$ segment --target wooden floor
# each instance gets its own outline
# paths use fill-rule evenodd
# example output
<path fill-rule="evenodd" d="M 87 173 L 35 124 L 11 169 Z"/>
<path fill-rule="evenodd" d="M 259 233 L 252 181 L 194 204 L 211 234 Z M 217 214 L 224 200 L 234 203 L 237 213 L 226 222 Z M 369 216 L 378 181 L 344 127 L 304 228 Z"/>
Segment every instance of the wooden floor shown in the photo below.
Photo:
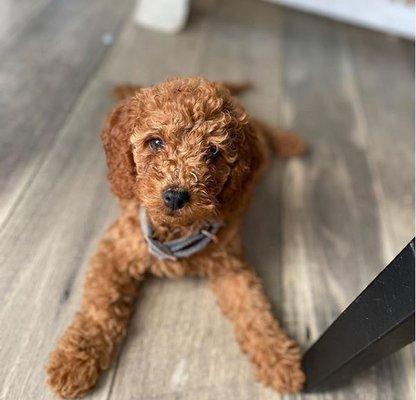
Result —
<path fill-rule="evenodd" d="M 188 29 L 179 35 L 169 36 L 137 28 L 131 21 L 132 3 L 109 0 L 25 0 L 4 2 L 0 12 L 0 276 L 0 400 L 50 399 L 54 397 L 45 387 L 43 366 L 53 345 L 78 306 L 86 263 L 104 228 L 117 214 L 116 204 L 107 187 L 104 161 L 98 135 L 102 121 L 112 102 L 107 93 L 114 83 L 130 81 L 149 85 L 173 75 L 200 74 L 214 79 L 251 80 L 255 88 L 241 99 L 252 114 L 271 123 L 293 128 L 305 137 L 313 150 L 304 160 L 276 161 L 258 189 L 245 226 L 248 255 L 262 277 L 276 313 L 288 330 L 306 350 L 347 305 L 413 236 L 414 205 L 414 57 L 413 44 L 257 1 L 237 0 L 195 2 Z M 221 317 L 213 297 L 202 281 L 188 279 L 176 281 L 153 280 L 145 283 L 131 329 L 113 368 L 106 373 L 89 399 L 134 400 L 277 400 L 280 396 L 256 383 L 246 358 L 239 352 L 228 323 Z M 414 387 L 413 347 L 408 347 L 359 376 L 345 388 L 325 394 L 298 395 L 296 399 L 412 399 Z"/>

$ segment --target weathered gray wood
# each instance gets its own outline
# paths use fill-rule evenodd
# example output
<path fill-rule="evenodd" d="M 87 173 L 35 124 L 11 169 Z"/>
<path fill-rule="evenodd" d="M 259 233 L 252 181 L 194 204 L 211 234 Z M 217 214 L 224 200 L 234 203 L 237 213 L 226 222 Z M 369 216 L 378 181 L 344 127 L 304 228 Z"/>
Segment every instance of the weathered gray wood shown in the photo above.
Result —
<path fill-rule="evenodd" d="M 414 45 L 405 41 L 380 40 L 376 35 L 368 34 L 358 40 L 356 30 L 350 29 L 345 36 L 350 39 L 348 44 L 351 52 L 351 61 L 355 78 L 356 97 L 357 108 L 363 107 L 357 114 L 361 116 L 360 125 L 366 127 L 367 137 L 363 138 L 366 144 L 365 149 L 371 168 L 374 190 L 379 208 L 380 230 L 382 256 L 387 265 L 399 250 L 414 234 L 414 173 L 415 169 L 414 140 L 414 112 L 415 108 L 414 93 Z M 407 398 L 415 389 L 414 364 L 414 344 L 391 357 L 379 366 L 380 373 L 376 374 L 380 397 L 389 398 Z M 388 387 L 384 387 L 386 380 L 391 380 L 395 384 Z"/>
<path fill-rule="evenodd" d="M 10 102 L 11 90 L 4 93 L 9 108 L 6 123 L 9 128 L 21 127 L 25 135 L 21 139 L 1 134 L 14 149 L 25 149 L 23 160 L 0 152 L 0 166 L 9 165 L 0 193 L 6 221 L 0 235 L 0 399 L 51 399 L 55 397 L 45 388 L 43 366 L 54 343 L 77 309 L 87 260 L 106 225 L 118 212 L 106 186 L 104 162 L 98 135 L 104 115 L 112 103 L 107 93 L 113 82 L 154 83 L 172 75 L 202 74 L 214 79 L 252 80 L 255 88 L 241 99 L 250 111 L 267 122 L 295 128 L 311 143 L 312 154 L 303 160 L 275 161 L 258 189 L 243 230 L 249 258 L 263 278 L 277 315 L 291 334 L 306 348 L 386 263 L 390 252 L 395 252 L 413 228 L 413 207 L 406 199 L 413 194 L 413 151 L 412 142 L 414 78 L 408 65 L 412 53 L 403 42 L 387 42 L 384 37 L 262 3 L 242 0 L 225 2 L 196 1 L 189 29 L 174 37 L 138 29 L 127 20 L 111 51 L 95 50 L 91 44 L 67 39 L 70 31 L 77 31 L 77 37 L 97 44 L 102 28 L 83 27 L 75 10 L 65 2 L 58 2 L 49 13 L 60 19 L 63 32 L 58 33 L 58 20 L 31 32 L 49 41 L 56 35 L 81 56 L 69 69 L 52 70 L 54 83 L 47 92 L 52 98 L 28 107 L 26 119 L 15 123 L 13 117 L 26 102 Z M 203 281 L 188 279 L 173 281 L 152 279 L 144 283 L 131 328 L 114 367 L 100 381 L 99 387 L 87 398 L 123 400 L 174 399 L 276 399 L 281 397 L 255 382 L 250 365 L 238 349 L 230 327 L 219 312 Z M 297 397 L 311 399 L 388 399 L 407 400 L 413 398 L 414 375 L 412 350 L 404 349 L 337 392 Z M 29 50 L 38 44 L 34 38 L 25 51 L 11 48 L 8 54 L 16 59 L 23 53 L 36 68 L 37 79 L 49 63 L 42 64 Z M 118 5 L 105 2 L 99 17 L 93 12 L 96 2 L 86 13 L 111 25 L 122 19 L 123 11 L 116 11 L 112 20 L 102 17 Z M 65 45 L 52 42 L 43 55 L 49 60 L 65 53 Z M 394 163 L 386 156 L 398 137 L 392 128 L 399 126 L 401 143 L 394 149 Z M 398 73 L 403 81 L 386 95 L 383 82 L 394 84 Z M 29 84 L 35 94 L 45 86 L 45 80 Z M 56 92 L 61 83 L 70 98 Z M 0 76 L 6 73 L 3 58 L 0 62 Z M 38 15 L 32 24 L 49 19 Z M 54 118 L 55 111 L 62 109 L 66 112 Z M 29 128 L 35 129 L 33 138 L 28 136 Z"/>
<path fill-rule="evenodd" d="M 56 138 L 57 133 L 86 82 L 104 55 L 107 47 L 102 41 L 102 35 L 106 33 L 113 34 L 117 31 L 120 21 L 126 13 L 129 2 L 117 4 L 112 1 L 89 1 L 51 2 L 20 29 L 0 47 L 0 115 L 1 125 L 0 148 L 0 228 L 5 224 L 13 211 L 13 207 L 32 181 L 42 163 L 46 153 L 51 147 Z"/>
<path fill-rule="evenodd" d="M 414 101 L 411 94 L 414 80 L 411 74 L 405 74 L 408 85 L 387 94 L 381 85 L 376 95 L 373 88 L 373 101 L 381 110 L 383 102 L 377 100 L 389 96 L 392 103 L 411 102 L 402 111 L 403 123 L 398 115 L 394 117 L 404 132 L 395 140 L 401 140 L 407 149 L 401 161 L 394 165 L 386 155 L 375 163 L 374 154 L 388 151 L 391 126 L 382 123 L 373 108 L 363 108 L 354 68 L 348 68 L 348 63 L 354 62 L 343 34 L 344 29 L 335 29 L 335 24 L 327 21 L 319 21 L 300 14 L 291 14 L 291 18 L 282 18 L 284 74 L 285 86 L 284 92 L 292 106 L 293 127 L 301 132 L 306 132 L 314 150 L 309 159 L 302 163 L 295 161 L 288 162 L 286 178 L 283 182 L 283 229 L 285 233 L 283 251 L 288 260 L 285 289 L 295 294 L 289 301 L 294 309 L 288 308 L 290 317 L 298 310 L 299 298 L 304 296 L 303 302 L 313 314 L 310 331 L 313 341 L 345 307 L 390 260 L 384 251 L 395 239 L 394 225 L 387 219 L 392 212 L 393 220 L 404 220 L 378 189 L 383 184 L 389 187 L 389 178 L 403 174 L 413 182 L 413 147 L 412 132 Z M 389 361 L 392 367 L 383 369 L 384 375 L 376 368 L 337 393 L 348 399 L 352 392 L 358 397 L 366 391 L 376 398 L 410 398 L 414 386 L 412 357 L 403 356 L 400 363 Z M 412 238 L 413 205 L 400 200 L 401 212 L 410 217 L 405 224 L 401 224 L 401 235 Z M 395 50 L 387 59 L 396 65 L 391 68 L 390 80 L 398 79 L 396 73 L 407 60 L 403 53 L 396 61 Z M 386 82 L 386 69 L 373 69 L 366 82 Z M 413 184 L 401 185 L 399 199 L 413 194 Z M 296 277 L 300 276 L 311 282 L 307 290 L 302 290 Z M 380 122 L 378 132 L 369 132 L 375 127 L 362 122 L 366 119 Z M 386 50 L 383 37 L 377 36 L 380 51 Z M 391 167 L 390 176 L 383 175 L 383 170 Z M 363 31 L 355 40 L 361 41 Z M 369 142 L 377 136 L 381 140 Z M 393 250 L 393 254 L 399 251 L 399 247 Z M 390 111 L 386 106 L 384 114 Z M 378 382 L 371 386 L 370 381 Z"/>
<path fill-rule="evenodd" d="M 4 1 L 0 2 L 0 47 L 4 45 L 8 41 L 12 40 L 14 36 L 26 28 L 27 23 L 31 21 L 35 15 L 41 12 L 52 0 L 24 0 L 19 2 L 11 1 Z"/>
<path fill-rule="evenodd" d="M 413 232 L 413 227 L 409 222 L 414 218 L 414 190 L 402 190 L 414 187 L 414 117 L 414 87 L 414 46 L 411 42 L 390 40 L 380 40 L 379 36 L 371 33 L 363 37 L 359 31 L 352 29 L 345 32 L 349 55 L 345 59 L 345 69 L 352 70 L 355 80 L 351 81 L 351 91 L 356 103 L 356 112 L 358 120 L 356 134 L 357 140 L 361 142 L 372 167 L 372 173 L 375 180 L 374 189 L 379 202 L 382 227 L 381 231 L 385 259 L 391 260 L 409 240 Z"/>
<path fill-rule="evenodd" d="M 46 158 L 33 184 L 29 187 L 20 203 L 16 207 L 14 215 L 7 228 L 1 235 L 1 300 L 0 319 L 2 326 L 0 333 L 1 341 L 0 356 L 2 360 L 9 360 L 0 365 L 1 399 L 53 398 L 45 389 L 43 367 L 50 348 L 63 328 L 69 321 L 76 309 L 84 273 L 79 271 L 85 263 L 104 227 L 115 214 L 114 203 L 108 194 L 102 156 L 97 134 L 110 101 L 107 96 L 107 88 L 102 83 L 90 88 L 80 100 L 66 127 L 58 137 L 53 149 Z M 111 378 L 104 383 L 101 399 L 106 397 L 106 391 L 111 383 Z"/>

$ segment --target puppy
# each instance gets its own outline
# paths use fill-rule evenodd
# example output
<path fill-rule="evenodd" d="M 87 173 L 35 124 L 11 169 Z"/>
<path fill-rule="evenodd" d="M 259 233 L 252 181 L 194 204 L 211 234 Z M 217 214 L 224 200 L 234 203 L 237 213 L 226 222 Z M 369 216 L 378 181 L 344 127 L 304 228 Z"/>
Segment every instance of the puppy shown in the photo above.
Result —
<path fill-rule="evenodd" d="M 126 332 L 141 281 L 148 274 L 164 277 L 196 276 L 206 278 L 217 299 L 220 308 L 233 325 L 236 338 L 243 352 L 247 353 L 255 369 L 258 379 L 281 393 L 292 393 L 300 390 L 305 378 L 300 366 L 301 353 L 295 342 L 289 339 L 274 317 L 259 279 L 244 258 L 240 235 L 241 220 L 260 172 L 273 152 L 286 157 L 302 153 L 305 148 L 301 140 L 294 135 L 286 133 L 274 134 L 266 127 L 251 118 L 232 96 L 226 85 L 197 77 L 172 79 L 153 87 L 138 89 L 132 98 L 128 89 L 121 96 L 128 96 L 117 105 L 108 117 L 101 135 L 108 166 L 108 177 L 112 191 L 120 201 L 121 211 L 119 218 L 108 229 L 90 262 L 80 310 L 52 353 L 47 366 L 48 383 L 55 392 L 67 399 L 82 396 L 95 385 L 100 372 L 109 368 L 119 342 Z"/>

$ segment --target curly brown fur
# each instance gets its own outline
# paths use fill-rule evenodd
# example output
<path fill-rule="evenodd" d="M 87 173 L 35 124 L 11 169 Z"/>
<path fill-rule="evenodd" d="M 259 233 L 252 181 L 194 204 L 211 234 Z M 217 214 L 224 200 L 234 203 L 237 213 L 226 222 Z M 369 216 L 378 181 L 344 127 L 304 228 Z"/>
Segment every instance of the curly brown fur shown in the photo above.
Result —
<path fill-rule="evenodd" d="M 300 364 L 300 352 L 298 346 L 288 338 L 273 316 L 259 279 L 244 260 L 240 237 L 241 218 L 250 198 L 254 182 L 273 151 L 283 156 L 290 156 L 305 151 L 301 140 L 292 134 L 283 133 L 273 136 L 268 128 L 249 117 L 223 84 L 210 82 L 201 78 L 176 78 L 150 88 L 141 88 L 121 101 L 108 117 L 101 136 L 107 158 L 108 176 L 113 193 L 120 199 L 121 211 L 120 217 L 109 229 L 91 260 L 87 276 L 81 308 L 74 321 L 61 338 L 47 365 L 48 383 L 62 397 L 71 398 L 81 396 L 94 386 L 101 371 L 109 367 L 117 345 L 125 334 L 140 282 L 147 273 L 168 277 L 191 275 L 207 278 L 223 312 L 233 324 L 236 337 L 243 351 L 248 353 L 260 380 L 280 392 L 295 392 L 301 389 L 304 379 Z M 218 243 L 212 243 L 203 250 L 189 257 L 175 261 L 156 259 L 150 255 L 139 224 L 137 208 L 145 205 L 158 240 L 172 239 L 193 233 L 207 220 L 220 219 L 226 224 L 218 234 Z M 162 191 L 169 186 L 180 186 L 189 190 L 191 200 L 186 206 L 173 212 L 167 209 L 162 200 Z M 162 140 L 165 147 L 155 150 L 148 146 L 154 137 Z M 207 158 L 209 146 L 213 146 L 221 152 L 215 160 Z"/>

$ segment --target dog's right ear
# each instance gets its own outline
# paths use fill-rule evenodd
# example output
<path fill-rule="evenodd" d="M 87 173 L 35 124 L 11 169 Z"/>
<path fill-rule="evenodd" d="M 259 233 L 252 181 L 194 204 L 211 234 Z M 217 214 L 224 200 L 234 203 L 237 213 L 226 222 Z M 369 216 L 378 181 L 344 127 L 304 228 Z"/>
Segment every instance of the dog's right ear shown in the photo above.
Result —
<path fill-rule="evenodd" d="M 120 103 L 110 114 L 107 118 L 101 134 L 101 138 L 103 145 L 105 151 L 108 169 L 108 178 L 112 192 L 121 199 L 131 199 L 133 196 L 133 188 L 136 180 L 135 167 L 130 140 L 131 130 L 132 129 L 129 114 L 129 100 L 125 100 Z"/>

